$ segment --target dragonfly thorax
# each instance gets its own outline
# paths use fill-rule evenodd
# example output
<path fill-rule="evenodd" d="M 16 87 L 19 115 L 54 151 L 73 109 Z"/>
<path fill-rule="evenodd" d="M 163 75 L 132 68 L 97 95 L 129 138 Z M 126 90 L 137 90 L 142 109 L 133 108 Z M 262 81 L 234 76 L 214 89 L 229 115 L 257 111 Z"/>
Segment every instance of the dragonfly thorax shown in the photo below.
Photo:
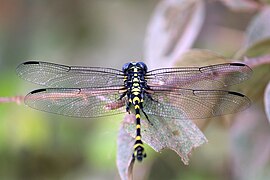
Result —
<path fill-rule="evenodd" d="M 144 96 L 144 90 L 147 89 L 147 82 L 145 79 L 145 72 L 143 72 L 147 69 L 144 69 L 144 70 L 140 67 L 136 65 L 140 63 L 137 63 L 130 67 L 131 68 L 124 72 L 126 72 L 125 80 L 124 81 L 124 85 L 127 89 L 127 93 L 128 99 L 133 99 L 134 97 L 138 97 L 139 99 L 143 101 L 142 99 Z M 133 103 L 133 100 L 132 101 Z"/>

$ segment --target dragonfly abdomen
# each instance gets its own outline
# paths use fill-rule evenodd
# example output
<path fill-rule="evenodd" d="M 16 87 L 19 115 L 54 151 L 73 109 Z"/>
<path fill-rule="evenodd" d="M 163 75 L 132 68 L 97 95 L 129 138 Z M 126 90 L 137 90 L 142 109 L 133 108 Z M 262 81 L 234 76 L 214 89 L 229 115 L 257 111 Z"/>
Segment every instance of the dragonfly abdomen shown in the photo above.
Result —
<path fill-rule="evenodd" d="M 140 106 L 136 102 L 135 108 L 136 124 L 136 134 L 135 143 L 133 147 L 134 151 L 133 154 L 133 158 L 135 158 L 139 161 L 142 161 L 145 156 L 146 158 L 146 154 L 144 152 L 144 148 L 143 143 L 141 139 L 141 132 L 140 115 Z M 137 102 L 139 101 L 135 101 Z"/>
<path fill-rule="evenodd" d="M 141 137 L 141 124 L 140 122 L 141 118 L 140 113 L 142 105 L 143 100 L 142 97 L 142 92 L 143 84 L 146 83 L 142 80 L 144 79 L 140 77 L 143 75 L 139 73 L 137 68 L 133 68 L 133 73 L 130 80 L 129 95 L 130 106 L 131 104 L 133 105 L 135 110 L 136 124 L 136 133 L 135 142 L 133 147 L 134 153 L 133 151 L 133 156 L 134 160 L 135 158 L 139 161 L 142 161 L 145 156 L 146 158 L 146 155 L 144 151 L 144 148 L 143 143 Z"/>

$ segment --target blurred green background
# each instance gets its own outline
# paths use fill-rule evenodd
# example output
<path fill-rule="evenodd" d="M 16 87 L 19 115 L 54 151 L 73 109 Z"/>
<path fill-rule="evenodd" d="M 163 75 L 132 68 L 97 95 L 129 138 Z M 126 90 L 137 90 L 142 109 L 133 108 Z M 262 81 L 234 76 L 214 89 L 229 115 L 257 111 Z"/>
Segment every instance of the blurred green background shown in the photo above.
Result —
<path fill-rule="evenodd" d="M 16 76 L 15 67 L 23 61 L 35 59 L 70 65 L 111 67 L 120 69 L 123 63 L 130 61 L 144 60 L 144 44 L 147 26 L 153 12 L 159 1 L 155 0 L 142 1 L 126 0 L 96 0 L 91 1 L 81 0 L 1 0 L 0 5 L 0 97 L 6 97 L 20 95 L 24 95 L 38 86 L 26 82 Z M 123 115 L 96 119 L 77 119 L 49 114 L 31 109 L 22 104 L 18 105 L 14 103 L 1 103 L 0 108 L 0 179 L 119 179 L 116 164 L 116 146 L 117 134 Z M 229 141 L 231 133 L 226 123 L 213 122 L 207 128 L 205 132 L 210 142 L 194 151 L 189 166 L 185 166 L 174 152 L 166 150 L 161 154 L 155 152 L 149 148 L 147 149 L 149 157 L 141 164 L 136 164 L 135 171 L 135 179 L 184 179 L 189 180 L 210 179 L 231 179 L 233 172 L 230 165 L 231 155 Z M 233 55 L 241 46 L 245 27 L 254 13 L 241 13 L 231 12 L 219 3 L 208 3 L 207 8 L 207 18 L 196 42 L 194 47 L 211 49 L 227 56 Z"/>

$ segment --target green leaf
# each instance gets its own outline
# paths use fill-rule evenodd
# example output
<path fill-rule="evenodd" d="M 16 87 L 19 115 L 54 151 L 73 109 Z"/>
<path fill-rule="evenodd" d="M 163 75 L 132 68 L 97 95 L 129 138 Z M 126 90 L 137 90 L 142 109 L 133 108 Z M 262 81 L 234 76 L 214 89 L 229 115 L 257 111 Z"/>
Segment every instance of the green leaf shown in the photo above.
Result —
<path fill-rule="evenodd" d="M 237 57 L 239 58 L 248 57 L 257 57 L 268 54 L 270 53 L 270 38 L 268 39 L 262 40 L 254 44 L 245 50 L 241 52 L 237 53 Z"/>
<path fill-rule="evenodd" d="M 205 13 L 204 1 L 198 0 L 163 0 L 157 7 L 152 17 L 148 26 L 145 42 L 145 57 L 148 61 L 149 67 L 154 68 L 160 67 L 171 66 L 174 59 L 178 57 L 182 53 L 191 47 L 197 36 L 200 31 L 204 21 Z"/>
<path fill-rule="evenodd" d="M 270 4 L 270 0 L 258 0 L 261 2 L 266 4 Z"/>
<path fill-rule="evenodd" d="M 270 82 L 269 82 L 265 91 L 264 103 L 265 107 L 265 111 L 269 122 L 270 122 Z"/>
<path fill-rule="evenodd" d="M 217 64 L 224 63 L 233 62 L 233 60 L 228 59 L 214 52 L 208 50 L 200 49 L 192 49 L 182 54 L 179 58 L 175 60 L 174 65 L 175 66 L 201 66 L 213 64 Z"/>

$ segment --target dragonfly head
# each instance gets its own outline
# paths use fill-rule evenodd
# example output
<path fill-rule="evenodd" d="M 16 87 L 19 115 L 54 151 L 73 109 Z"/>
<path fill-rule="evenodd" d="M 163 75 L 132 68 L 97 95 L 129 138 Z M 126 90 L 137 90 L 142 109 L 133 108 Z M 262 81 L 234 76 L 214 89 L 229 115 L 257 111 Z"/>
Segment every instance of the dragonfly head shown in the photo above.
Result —
<path fill-rule="evenodd" d="M 124 73 L 135 68 L 139 69 L 137 70 L 139 71 L 143 71 L 141 72 L 146 73 L 147 71 L 147 67 L 145 63 L 141 62 L 131 62 L 124 64 L 122 68 L 122 70 Z"/>

